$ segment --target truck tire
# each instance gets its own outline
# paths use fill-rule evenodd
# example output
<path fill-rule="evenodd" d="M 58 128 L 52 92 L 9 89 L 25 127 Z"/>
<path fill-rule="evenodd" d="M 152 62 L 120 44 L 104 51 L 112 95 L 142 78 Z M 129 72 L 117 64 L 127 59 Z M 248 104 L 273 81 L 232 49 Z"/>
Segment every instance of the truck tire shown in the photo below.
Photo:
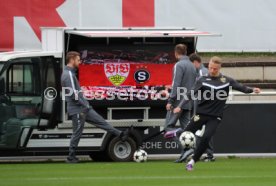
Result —
<path fill-rule="evenodd" d="M 89 155 L 92 160 L 98 162 L 106 162 L 111 161 L 111 160 L 106 152 L 107 151 L 102 151 L 98 152 L 93 152 Z"/>
<path fill-rule="evenodd" d="M 123 142 L 119 139 L 121 138 L 115 137 L 110 142 L 107 149 L 107 152 L 110 159 L 117 162 L 125 162 L 132 161 L 133 159 L 133 155 L 137 148 L 136 143 L 133 139 L 134 138 L 130 137 L 124 142 Z"/>

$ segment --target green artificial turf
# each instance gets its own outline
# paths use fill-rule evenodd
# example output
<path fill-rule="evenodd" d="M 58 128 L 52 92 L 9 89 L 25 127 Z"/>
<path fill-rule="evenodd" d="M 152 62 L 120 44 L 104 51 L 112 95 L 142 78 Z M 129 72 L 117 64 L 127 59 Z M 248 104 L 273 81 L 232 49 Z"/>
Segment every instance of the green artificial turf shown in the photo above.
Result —
<path fill-rule="evenodd" d="M 128 186 L 132 185 L 143 186 L 149 185 L 152 186 L 166 186 L 185 185 L 192 186 L 196 185 L 207 186 L 236 186 L 240 185 L 247 186 L 257 186 L 276 185 L 276 159 L 239 159 L 220 159 L 215 162 L 203 163 L 198 163 L 194 171 L 190 172 L 185 171 L 184 164 L 176 164 L 171 161 L 150 161 L 146 163 L 136 163 L 132 162 L 126 163 L 106 163 L 86 162 L 78 164 L 66 164 L 62 162 L 28 163 L 14 163 L 10 164 L 4 163 L 0 163 L 0 185 L 3 186 L 61 186 L 110 186 L 116 185 L 121 186 Z"/>

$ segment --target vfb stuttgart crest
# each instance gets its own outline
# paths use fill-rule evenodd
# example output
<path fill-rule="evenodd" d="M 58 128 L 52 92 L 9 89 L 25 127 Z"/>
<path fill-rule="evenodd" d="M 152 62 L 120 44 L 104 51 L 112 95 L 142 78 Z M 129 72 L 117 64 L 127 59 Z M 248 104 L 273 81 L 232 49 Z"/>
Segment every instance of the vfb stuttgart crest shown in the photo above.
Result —
<path fill-rule="evenodd" d="M 129 74 L 130 68 L 130 64 L 128 63 L 106 63 L 104 64 L 104 68 L 105 74 L 106 76 L 113 85 L 118 86 L 119 86 L 125 81 Z"/>

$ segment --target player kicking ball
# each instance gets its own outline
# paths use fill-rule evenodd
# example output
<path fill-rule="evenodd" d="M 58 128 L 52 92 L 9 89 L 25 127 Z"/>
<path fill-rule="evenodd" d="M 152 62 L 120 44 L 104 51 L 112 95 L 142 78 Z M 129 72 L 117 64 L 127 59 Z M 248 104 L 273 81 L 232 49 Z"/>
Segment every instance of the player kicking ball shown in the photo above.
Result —
<path fill-rule="evenodd" d="M 194 88 L 187 94 L 186 99 L 181 100 L 178 106 L 174 110 L 174 117 L 178 117 L 183 105 L 188 103 L 190 100 L 194 99 L 193 92 L 195 96 L 196 94 L 199 101 L 196 113 L 191 119 L 190 123 L 186 127 L 185 129 L 178 129 L 166 132 L 164 135 L 165 138 L 179 137 L 184 131 L 188 131 L 194 133 L 202 128 L 203 125 L 205 125 L 205 130 L 201 140 L 200 140 L 195 149 L 194 154 L 191 160 L 187 163 L 186 168 L 187 171 L 192 171 L 195 163 L 199 160 L 202 155 L 206 150 L 211 137 L 215 134 L 216 130 L 219 125 L 221 121 L 223 116 L 223 112 L 229 93 L 230 87 L 235 90 L 245 93 L 260 93 L 260 89 L 248 87 L 241 84 L 229 77 L 222 75 L 220 72 L 222 62 L 219 57 L 212 57 L 209 62 L 208 71 L 209 74 L 200 78 L 195 84 Z M 172 119 L 172 122 L 177 121 Z"/>

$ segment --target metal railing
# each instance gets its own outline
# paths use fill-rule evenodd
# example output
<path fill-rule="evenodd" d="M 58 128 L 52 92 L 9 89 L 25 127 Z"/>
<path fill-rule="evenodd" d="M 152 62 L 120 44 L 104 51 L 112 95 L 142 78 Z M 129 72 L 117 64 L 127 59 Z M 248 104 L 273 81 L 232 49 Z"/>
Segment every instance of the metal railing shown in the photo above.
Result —
<path fill-rule="evenodd" d="M 259 94 L 254 93 L 248 94 L 240 93 L 242 92 L 231 91 L 229 94 L 228 100 L 227 103 L 263 103 L 276 103 L 276 91 L 266 91 L 262 92 Z"/>

